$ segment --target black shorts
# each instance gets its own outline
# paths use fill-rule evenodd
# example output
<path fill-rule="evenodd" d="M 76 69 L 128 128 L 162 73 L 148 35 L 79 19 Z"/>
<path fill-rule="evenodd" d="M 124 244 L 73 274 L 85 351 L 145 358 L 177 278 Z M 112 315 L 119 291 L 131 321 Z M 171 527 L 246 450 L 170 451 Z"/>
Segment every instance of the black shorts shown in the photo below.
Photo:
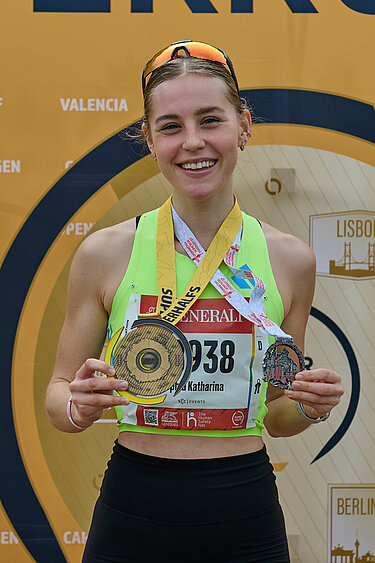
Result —
<path fill-rule="evenodd" d="M 82 563 L 236 563 L 289 563 L 289 556 L 283 515 L 279 504 L 273 469 L 265 449 L 249 454 L 231 457 L 201 460 L 174 460 L 148 456 L 131 451 L 116 443 L 103 480 L 100 496 L 96 504 Z"/>

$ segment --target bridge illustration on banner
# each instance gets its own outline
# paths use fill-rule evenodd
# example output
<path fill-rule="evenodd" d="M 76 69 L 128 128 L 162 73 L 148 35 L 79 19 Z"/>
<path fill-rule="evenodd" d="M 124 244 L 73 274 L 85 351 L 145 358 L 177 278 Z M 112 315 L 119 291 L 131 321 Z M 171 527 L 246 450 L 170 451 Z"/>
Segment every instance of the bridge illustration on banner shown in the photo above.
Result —
<path fill-rule="evenodd" d="M 353 257 L 351 249 L 351 242 L 347 243 L 344 243 L 344 253 L 341 259 L 337 261 L 333 260 L 329 260 L 329 274 L 354 277 L 367 277 L 375 274 L 375 243 L 369 243 L 367 255 L 363 259 L 362 261 L 356 261 Z"/>

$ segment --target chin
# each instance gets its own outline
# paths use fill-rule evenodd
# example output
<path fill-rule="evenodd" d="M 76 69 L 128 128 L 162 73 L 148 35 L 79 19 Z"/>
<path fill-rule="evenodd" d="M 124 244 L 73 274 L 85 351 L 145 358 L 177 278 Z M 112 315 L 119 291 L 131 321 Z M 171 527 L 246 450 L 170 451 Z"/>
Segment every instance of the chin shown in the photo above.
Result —
<path fill-rule="evenodd" d="M 212 190 L 205 188 L 194 188 L 190 190 L 181 190 L 177 189 L 178 193 L 194 201 L 204 201 L 213 197 L 218 193 L 217 190 Z"/>

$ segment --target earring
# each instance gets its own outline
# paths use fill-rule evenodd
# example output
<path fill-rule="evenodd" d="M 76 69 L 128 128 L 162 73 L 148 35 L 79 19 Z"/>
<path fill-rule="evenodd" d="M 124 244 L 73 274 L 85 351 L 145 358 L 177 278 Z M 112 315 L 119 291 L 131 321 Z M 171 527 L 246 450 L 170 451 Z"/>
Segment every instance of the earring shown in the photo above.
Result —
<path fill-rule="evenodd" d="M 155 152 L 153 155 L 154 161 L 158 160 L 157 159 L 157 156 Z"/>
<path fill-rule="evenodd" d="M 244 151 L 245 145 L 245 141 L 242 141 L 241 145 L 240 146 L 240 150 L 243 151 Z"/>

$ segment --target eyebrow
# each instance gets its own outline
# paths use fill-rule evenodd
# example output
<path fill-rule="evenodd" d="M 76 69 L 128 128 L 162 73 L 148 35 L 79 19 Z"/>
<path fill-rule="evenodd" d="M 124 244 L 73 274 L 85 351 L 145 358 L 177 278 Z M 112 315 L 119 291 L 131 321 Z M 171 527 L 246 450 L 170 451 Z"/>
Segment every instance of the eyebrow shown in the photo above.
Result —
<path fill-rule="evenodd" d="M 198 115 L 197 116 L 208 113 L 223 113 L 226 111 L 222 108 L 217 106 L 209 106 L 207 107 L 203 107 L 196 111 L 194 115 Z M 156 119 L 155 123 L 157 123 L 161 121 L 172 119 L 178 119 L 179 116 L 176 114 L 167 114 L 160 116 Z"/>

